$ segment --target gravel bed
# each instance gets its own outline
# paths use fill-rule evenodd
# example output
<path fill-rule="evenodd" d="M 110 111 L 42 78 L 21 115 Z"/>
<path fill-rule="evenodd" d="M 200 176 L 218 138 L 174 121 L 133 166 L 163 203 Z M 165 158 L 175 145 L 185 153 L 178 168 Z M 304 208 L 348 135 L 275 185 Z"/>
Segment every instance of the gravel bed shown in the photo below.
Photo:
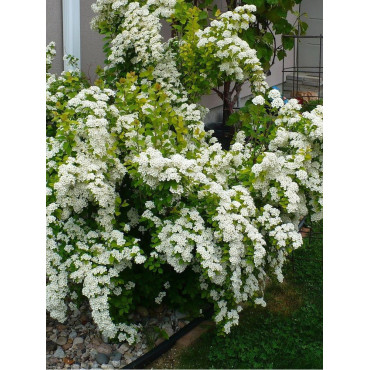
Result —
<path fill-rule="evenodd" d="M 119 344 L 109 341 L 100 334 L 91 317 L 89 310 L 86 306 L 81 306 L 79 311 L 69 317 L 65 323 L 61 324 L 51 318 L 47 312 L 46 321 L 46 369 L 121 369 L 163 341 L 188 323 L 186 315 L 180 312 L 168 309 L 161 305 L 150 311 L 144 307 L 138 307 L 135 313 L 130 315 L 130 319 L 143 326 L 141 341 L 130 346 L 128 343 Z"/>

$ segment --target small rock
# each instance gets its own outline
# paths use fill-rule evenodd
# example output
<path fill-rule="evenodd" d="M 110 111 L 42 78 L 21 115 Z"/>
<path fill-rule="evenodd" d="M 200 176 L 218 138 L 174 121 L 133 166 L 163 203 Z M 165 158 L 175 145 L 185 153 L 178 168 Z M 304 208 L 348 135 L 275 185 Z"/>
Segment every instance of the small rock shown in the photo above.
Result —
<path fill-rule="evenodd" d="M 91 339 L 91 343 L 96 346 L 99 346 L 102 342 L 100 338 L 96 336 L 95 336 Z"/>
<path fill-rule="evenodd" d="M 103 364 L 101 368 L 104 369 L 113 369 L 114 367 L 113 368 L 112 364 Z"/>
<path fill-rule="evenodd" d="M 46 350 L 47 352 L 54 351 L 57 349 L 57 344 L 54 342 L 50 340 L 47 340 L 46 345 Z"/>
<path fill-rule="evenodd" d="M 58 340 L 57 333 L 56 335 L 55 333 L 51 335 L 50 338 L 51 341 L 56 342 L 57 338 Z"/>
<path fill-rule="evenodd" d="M 63 350 L 67 350 L 71 348 L 72 346 L 72 341 L 70 338 L 66 344 L 62 346 Z"/>
<path fill-rule="evenodd" d="M 51 358 L 48 360 L 48 365 L 55 365 L 59 363 L 57 362 L 61 361 L 57 358 L 53 358 L 55 357 Z"/>
<path fill-rule="evenodd" d="M 140 316 L 145 317 L 147 317 L 149 314 L 148 310 L 144 307 L 142 306 L 138 306 L 137 308 L 137 312 L 138 312 Z"/>
<path fill-rule="evenodd" d="M 73 346 L 77 346 L 76 345 L 84 343 L 84 339 L 80 337 L 75 337 L 77 338 L 74 338 L 73 342 Z"/>
<path fill-rule="evenodd" d="M 77 364 L 73 364 L 71 367 L 71 369 L 79 369 L 80 367 L 81 366 Z"/>
<path fill-rule="evenodd" d="M 182 319 L 188 316 L 186 315 L 188 314 L 183 313 L 179 311 L 176 311 L 175 314 L 178 319 Z"/>
<path fill-rule="evenodd" d="M 154 318 L 152 318 L 148 321 L 148 325 L 151 326 L 155 324 L 157 324 L 158 321 Z"/>
<path fill-rule="evenodd" d="M 119 363 L 120 359 L 121 361 L 122 355 L 120 352 L 116 351 L 110 356 L 110 359 L 113 361 L 118 361 Z"/>
<path fill-rule="evenodd" d="M 161 337 L 159 338 L 155 341 L 155 345 L 157 346 L 163 342 L 165 341 L 165 339 Z"/>
<path fill-rule="evenodd" d="M 90 357 L 91 359 L 95 359 L 96 356 L 98 352 L 94 349 L 91 349 L 90 352 Z"/>
<path fill-rule="evenodd" d="M 67 342 L 67 338 L 65 337 L 60 337 L 54 342 L 61 346 L 65 345 Z"/>
<path fill-rule="evenodd" d="M 137 343 L 135 346 L 135 350 L 139 350 L 141 348 L 142 344 L 141 343 Z"/>
<path fill-rule="evenodd" d="M 47 327 L 46 328 L 46 332 L 52 332 L 53 328 L 54 327 L 49 327 L 51 326 Z"/>
<path fill-rule="evenodd" d="M 91 369 L 98 369 L 99 368 L 99 364 L 96 362 L 94 362 L 91 367 L 93 368 Z"/>
<path fill-rule="evenodd" d="M 119 353 L 123 354 L 129 350 L 129 348 L 126 344 L 122 344 L 117 350 Z"/>
<path fill-rule="evenodd" d="M 110 346 L 107 344 L 103 343 L 99 345 L 96 349 L 98 352 L 108 355 L 110 355 L 112 351 L 111 346 Z"/>
<path fill-rule="evenodd" d="M 103 335 L 102 334 L 102 339 L 104 343 L 108 344 L 109 342 L 109 341 L 108 337 L 107 337 Z"/>
<path fill-rule="evenodd" d="M 67 327 L 65 325 L 59 324 L 57 327 L 58 330 L 61 331 L 67 329 Z"/>
<path fill-rule="evenodd" d="M 169 337 L 173 334 L 174 334 L 174 332 L 171 326 L 172 325 L 166 324 L 164 325 L 163 325 L 162 329 L 165 330 L 165 331 Z"/>
<path fill-rule="evenodd" d="M 65 357 L 65 353 L 61 347 L 58 347 L 54 354 L 54 357 L 59 358 L 63 358 Z"/>
<path fill-rule="evenodd" d="M 82 325 L 85 325 L 88 321 L 88 317 L 84 314 L 83 313 L 80 317 L 80 321 Z"/>
<path fill-rule="evenodd" d="M 69 334 L 69 338 L 73 339 L 77 337 L 77 335 L 76 331 L 73 331 Z"/>
<path fill-rule="evenodd" d="M 85 345 L 84 343 L 78 343 L 80 344 L 76 344 L 76 345 L 72 347 L 75 349 L 80 350 L 78 351 L 82 354 L 81 350 L 83 350 Z"/>
<path fill-rule="evenodd" d="M 65 357 L 63 360 L 64 363 L 70 365 L 74 364 L 75 361 L 72 359 Z"/>
<path fill-rule="evenodd" d="M 119 368 L 120 366 L 120 361 L 118 360 L 119 361 L 116 360 L 112 360 L 112 364 L 115 368 Z"/>
<path fill-rule="evenodd" d="M 180 329 L 186 326 L 185 322 L 181 321 L 179 321 L 178 324 L 178 326 Z"/>
<path fill-rule="evenodd" d="M 100 364 L 108 364 L 109 362 L 109 358 L 106 354 L 102 353 L 98 353 L 95 359 L 96 359 L 96 361 Z"/>
<path fill-rule="evenodd" d="M 127 364 L 131 363 L 132 361 L 132 357 L 130 355 L 126 354 L 125 353 L 124 358 Z"/>

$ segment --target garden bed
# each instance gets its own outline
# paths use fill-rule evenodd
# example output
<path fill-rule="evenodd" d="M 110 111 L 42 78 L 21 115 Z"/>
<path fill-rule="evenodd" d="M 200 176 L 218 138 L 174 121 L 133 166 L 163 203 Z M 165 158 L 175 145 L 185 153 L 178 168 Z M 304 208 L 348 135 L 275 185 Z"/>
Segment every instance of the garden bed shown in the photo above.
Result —
<path fill-rule="evenodd" d="M 70 315 L 66 323 L 61 324 L 47 316 L 46 331 L 47 369 L 57 368 L 76 369 L 82 368 L 86 369 L 97 368 L 121 368 L 128 365 L 147 352 L 167 339 L 189 323 L 185 314 L 172 310 L 166 309 L 162 304 L 154 311 L 140 306 L 131 318 L 143 326 L 143 334 L 140 341 L 134 345 L 109 343 L 107 339 L 102 337 L 92 319 L 90 311 L 87 306 L 83 306 L 74 314 Z"/>

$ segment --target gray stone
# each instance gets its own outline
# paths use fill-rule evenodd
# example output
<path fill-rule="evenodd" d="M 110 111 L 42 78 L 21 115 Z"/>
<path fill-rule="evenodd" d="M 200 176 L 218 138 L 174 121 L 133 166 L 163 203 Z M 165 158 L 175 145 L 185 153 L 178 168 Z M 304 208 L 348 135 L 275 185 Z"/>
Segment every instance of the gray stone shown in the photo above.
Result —
<path fill-rule="evenodd" d="M 165 339 L 161 337 L 159 337 L 155 342 L 155 346 L 157 346 L 165 341 Z"/>
<path fill-rule="evenodd" d="M 74 338 L 73 342 L 73 346 L 77 346 L 76 345 L 84 343 L 84 339 L 80 337 L 75 337 L 77 338 Z"/>
<path fill-rule="evenodd" d="M 96 356 L 95 360 L 100 364 L 108 364 L 109 362 L 109 358 L 106 354 L 102 353 L 98 353 Z"/>
<path fill-rule="evenodd" d="M 67 342 L 67 338 L 65 337 L 60 337 L 54 342 L 57 343 L 57 344 L 62 346 L 65 345 Z"/>
<path fill-rule="evenodd" d="M 120 366 L 120 361 L 118 360 L 112 360 L 112 364 L 115 368 L 119 368 Z"/>
<path fill-rule="evenodd" d="M 90 357 L 91 359 L 95 359 L 96 356 L 98 352 L 94 349 L 91 349 L 89 353 L 90 353 Z"/>
<path fill-rule="evenodd" d="M 135 346 L 135 350 L 137 350 L 141 349 L 142 345 L 141 343 L 137 343 Z"/>
<path fill-rule="evenodd" d="M 98 352 L 108 355 L 110 355 L 112 351 L 111 347 L 107 344 L 104 343 L 100 344 L 96 349 Z"/>
<path fill-rule="evenodd" d="M 63 358 L 65 357 L 65 353 L 61 347 L 58 347 L 54 354 L 54 357 L 59 358 Z"/>
<path fill-rule="evenodd" d="M 188 316 L 186 315 L 188 314 L 183 313 L 179 311 L 176 311 L 175 314 L 178 319 L 182 319 Z"/>
<path fill-rule="evenodd" d="M 80 369 L 80 366 L 77 364 L 73 364 L 71 367 L 71 369 Z"/>
<path fill-rule="evenodd" d="M 170 324 L 167 324 L 163 325 L 162 329 L 165 330 L 165 331 L 169 337 L 173 334 L 174 334 L 174 330 L 173 330 L 171 325 Z"/>
<path fill-rule="evenodd" d="M 95 361 L 92 365 L 92 369 L 98 369 L 99 368 L 99 364 L 96 362 Z"/>
<path fill-rule="evenodd" d="M 73 331 L 69 334 L 69 338 L 73 339 L 77 337 L 77 335 L 76 331 Z"/>
<path fill-rule="evenodd" d="M 123 354 L 129 350 L 129 348 L 126 344 L 122 344 L 118 349 L 117 351 L 121 353 L 122 354 Z"/>
<path fill-rule="evenodd" d="M 53 333 L 50 337 L 50 341 L 51 340 L 54 342 L 56 342 L 58 338 L 57 336 L 58 335 L 54 333 L 54 335 Z"/>
<path fill-rule="evenodd" d="M 107 337 L 103 335 L 102 334 L 102 339 L 104 343 L 108 344 L 109 342 L 109 341 L 108 337 Z"/>
<path fill-rule="evenodd" d="M 110 359 L 113 361 L 120 361 L 122 357 L 122 354 L 120 352 L 116 351 L 110 356 Z"/>
<path fill-rule="evenodd" d="M 114 368 L 112 364 L 103 364 L 102 367 L 102 369 L 114 369 Z"/>

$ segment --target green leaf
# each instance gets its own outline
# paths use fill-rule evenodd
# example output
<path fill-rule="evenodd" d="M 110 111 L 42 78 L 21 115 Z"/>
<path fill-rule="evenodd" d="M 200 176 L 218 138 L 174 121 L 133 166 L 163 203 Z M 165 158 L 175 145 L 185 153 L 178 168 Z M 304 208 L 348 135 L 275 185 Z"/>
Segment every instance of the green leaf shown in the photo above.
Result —
<path fill-rule="evenodd" d="M 205 11 L 201 11 L 199 15 L 199 19 L 201 20 L 209 18 L 208 17 L 208 13 Z"/>
<path fill-rule="evenodd" d="M 278 50 L 277 55 L 278 59 L 281 60 L 285 57 L 286 57 L 286 52 L 283 50 Z"/>
<path fill-rule="evenodd" d="M 283 47 L 287 50 L 291 50 L 293 48 L 294 44 L 294 38 L 290 37 L 282 37 L 282 41 Z"/>

